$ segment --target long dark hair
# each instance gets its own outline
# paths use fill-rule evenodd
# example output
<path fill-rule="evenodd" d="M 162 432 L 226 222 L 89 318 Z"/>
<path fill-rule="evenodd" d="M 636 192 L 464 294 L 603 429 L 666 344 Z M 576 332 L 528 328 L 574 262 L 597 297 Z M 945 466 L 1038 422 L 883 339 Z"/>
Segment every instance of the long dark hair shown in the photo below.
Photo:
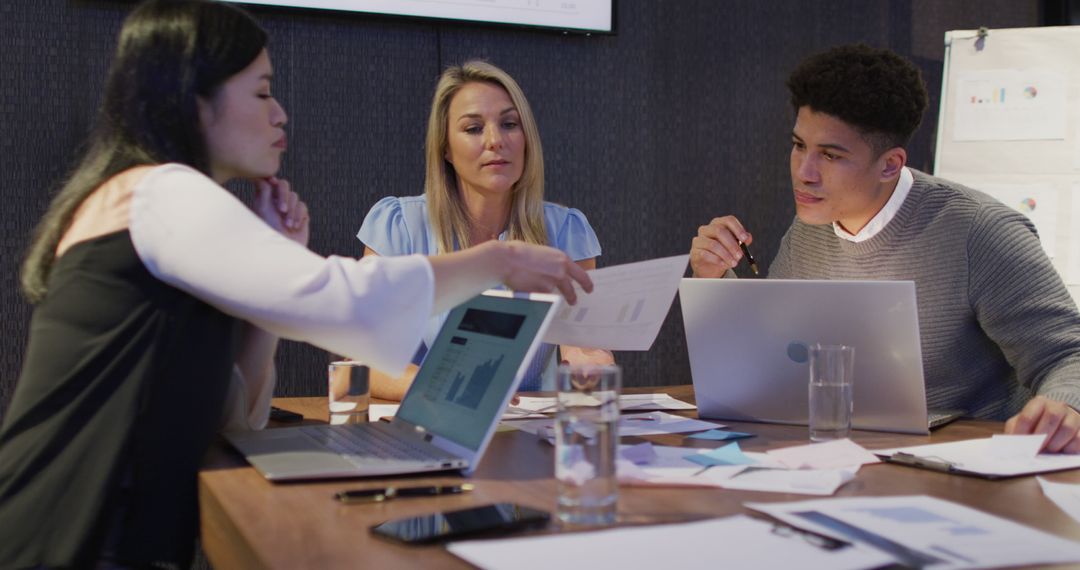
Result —
<path fill-rule="evenodd" d="M 171 162 L 182 163 L 209 174 L 206 142 L 200 127 L 196 97 L 210 98 L 229 77 L 249 66 L 267 44 L 267 34 L 245 11 L 212 0 L 151 0 L 138 6 L 125 20 L 106 84 L 104 99 L 88 149 L 39 222 L 22 270 L 22 289 L 32 303 L 45 298 L 57 246 L 79 205 L 95 190 L 112 176 L 135 166 Z"/>

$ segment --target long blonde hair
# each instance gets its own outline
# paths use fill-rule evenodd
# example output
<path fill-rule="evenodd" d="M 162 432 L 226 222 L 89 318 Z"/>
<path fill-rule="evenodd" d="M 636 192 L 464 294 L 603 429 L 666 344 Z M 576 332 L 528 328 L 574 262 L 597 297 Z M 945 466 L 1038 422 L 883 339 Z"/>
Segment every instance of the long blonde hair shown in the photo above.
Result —
<path fill-rule="evenodd" d="M 470 247 L 470 219 L 458 186 L 457 175 L 451 163 L 445 158 L 448 146 L 449 116 L 450 102 L 463 86 L 469 83 L 484 82 L 500 87 L 507 92 L 518 112 L 526 143 L 522 176 L 512 187 L 510 213 L 508 223 L 509 238 L 542 245 L 548 244 L 543 214 L 543 195 L 544 181 L 543 154 L 537 125 L 527 99 L 518 84 L 504 71 L 484 61 L 470 60 L 461 65 L 447 68 L 441 75 L 434 94 L 426 139 L 426 168 L 425 191 L 430 221 L 437 240 L 438 253 L 454 252 L 456 244 L 461 250 Z"/>

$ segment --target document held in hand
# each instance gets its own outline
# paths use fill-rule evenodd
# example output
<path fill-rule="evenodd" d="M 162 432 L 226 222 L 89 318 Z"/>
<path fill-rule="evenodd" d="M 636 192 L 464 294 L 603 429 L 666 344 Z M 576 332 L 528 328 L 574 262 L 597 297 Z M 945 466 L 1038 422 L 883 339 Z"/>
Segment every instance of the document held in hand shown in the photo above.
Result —
<path fill-rule="evenodd" d="M 578 285 L 578 301 L 576 305 L 566 305 L 555 317 L 543 340 L 548 343 L 598 349 L 644 351 L 651 347 L 671 306 L 688 262 L 687 254 L 596 269 L 589 272 L 595 290 L 590 294 L 584 294 Z"/>

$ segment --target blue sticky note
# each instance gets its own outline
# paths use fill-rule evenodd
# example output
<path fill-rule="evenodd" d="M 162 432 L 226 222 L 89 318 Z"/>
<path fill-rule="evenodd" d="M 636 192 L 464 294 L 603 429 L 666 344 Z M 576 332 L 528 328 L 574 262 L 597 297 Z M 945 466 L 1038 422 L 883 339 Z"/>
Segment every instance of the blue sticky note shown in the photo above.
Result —
<path fill-rule="evenodd" d="M 708 431 L 697 433 L 687 436 L 690 438 L 708 440 L 733 440 L 745 438 L 754 437 L 754 434 L 716 429 Z"/>
<path fill-rule="evenodd" d="M 757 461 L 746 456 L 741 450 L 737 442 L 734 442 L 725 446 L 706 452 L 687 455 L 684 458 L 695 463 L 705 466 L 728 465 L 747 465 L 757 463 Z"/>

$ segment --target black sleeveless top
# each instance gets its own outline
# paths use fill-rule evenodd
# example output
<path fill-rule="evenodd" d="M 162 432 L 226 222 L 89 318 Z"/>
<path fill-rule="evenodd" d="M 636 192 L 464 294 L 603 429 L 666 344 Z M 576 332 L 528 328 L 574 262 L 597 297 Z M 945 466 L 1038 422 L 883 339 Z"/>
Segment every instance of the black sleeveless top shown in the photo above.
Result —
<path fill-rule="evenodd" d="M 48 294 L 33 313 L 28 347 L 14 397 L 0 431 L 0 568 L 93 566 L 106 549 L 118 563 L 140 566 L 156 562 L 189 566 L 198 525 L 196 473 L 220 423 L 232 366 L 234 319 L 152 276 L 137 256 L 127 229 L 73 245 L 57 262 L 52 271 Z"/>

